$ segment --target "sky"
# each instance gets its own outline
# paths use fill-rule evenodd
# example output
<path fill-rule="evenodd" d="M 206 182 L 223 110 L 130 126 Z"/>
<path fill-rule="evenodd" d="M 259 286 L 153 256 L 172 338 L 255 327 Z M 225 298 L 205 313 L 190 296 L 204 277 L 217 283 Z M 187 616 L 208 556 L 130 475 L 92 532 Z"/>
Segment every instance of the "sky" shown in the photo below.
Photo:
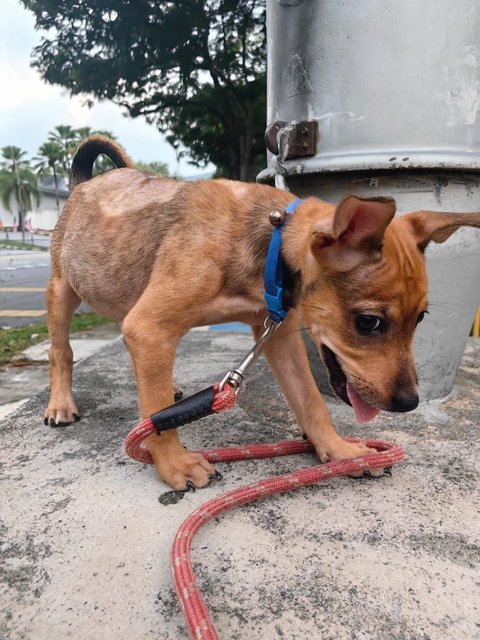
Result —
<path fill-rule="evenodd" d="M 94 129 L 111 131 L 133 159 L 146 162 L 159 161 L 167 163 L 173 174 L 177 169 L 177 162 L 174 150 L 154 126 L 147 124 L 143 118 L 132 119 L 124 116 L 124 110 L 110 102 L 96 102 L 93 108 L 84 107 L 85 97 L 78 96 L 70 97 L 65 89 L 44 82 L 37 71 L 30 67 L 31 51 L 40 41 L 40 34 L 34 30 L 35 19 L 17 0 L 0 0 L 0 146 L 15 145 L 27 151 L 30 158 L 36 155 L 39 146 L 47 140 L 48 132 L 58 125 L 67 124 L 75 128 L 89 126 Z M 180 175 L 189 176 L 213 170 L 211 166 L 206 169 L 196 168 L 183 159 L 178 168 Z"/>

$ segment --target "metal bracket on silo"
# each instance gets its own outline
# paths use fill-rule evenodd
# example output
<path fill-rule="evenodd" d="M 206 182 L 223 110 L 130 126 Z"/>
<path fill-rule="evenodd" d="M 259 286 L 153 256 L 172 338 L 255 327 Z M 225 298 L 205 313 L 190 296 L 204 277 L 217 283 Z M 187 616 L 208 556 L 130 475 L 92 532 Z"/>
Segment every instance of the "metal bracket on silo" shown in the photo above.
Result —
<path fill-rule="evenodd" d="M 288 152 L 285 158 L 287 160 L 302 157 L 314 156 L 316 152 L 317 128 L 317 121 L 303 121 L 293 125 L 290 131 L 288 143 Z M 285 121 L 277 121 L 267 126 L 265 133 L 265 142 L 268 150 L 275 155 L 279 154 L 278 137 L 278 133 L 289 124 Z"/>

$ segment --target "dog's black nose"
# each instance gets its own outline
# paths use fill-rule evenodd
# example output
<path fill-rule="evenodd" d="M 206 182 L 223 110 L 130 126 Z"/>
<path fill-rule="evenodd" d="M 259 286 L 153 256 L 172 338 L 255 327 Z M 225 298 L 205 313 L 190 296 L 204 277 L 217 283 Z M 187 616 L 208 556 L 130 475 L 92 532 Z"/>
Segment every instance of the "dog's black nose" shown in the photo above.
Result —
<path fill-rule="evenodd" d="M 402 395 L 392 396 L 391 401 L 391 412 L 407 412 L 416 409 L 419 403 L 419 399 L 418 394 L 400 394 Z"/>

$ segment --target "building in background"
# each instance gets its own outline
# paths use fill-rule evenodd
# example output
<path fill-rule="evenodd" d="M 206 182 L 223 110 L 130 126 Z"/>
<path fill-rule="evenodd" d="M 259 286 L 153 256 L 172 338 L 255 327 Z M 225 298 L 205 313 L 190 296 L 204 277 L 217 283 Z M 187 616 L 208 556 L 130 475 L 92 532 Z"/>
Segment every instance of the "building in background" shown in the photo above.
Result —
<path fill-rule="evenodd" d="M 38 207 L 33 202 L 33 210 L 26 211 L 24 215 L 25 227 L 26 231 L 35 231 L 39 230 L 50 231 L 54 228 L 64 204 L 69 194 L 64 177 L 57 177 L 57 188 L 55 188 L 54 177 L 50 176 L 39 180 L 40 201 Z M 7 229 L 16 230 L 18 226 L 18 204 L 13 197 L 10 203 L 11 212 L 6 208 L 0 200 L 0 229 Z"/>

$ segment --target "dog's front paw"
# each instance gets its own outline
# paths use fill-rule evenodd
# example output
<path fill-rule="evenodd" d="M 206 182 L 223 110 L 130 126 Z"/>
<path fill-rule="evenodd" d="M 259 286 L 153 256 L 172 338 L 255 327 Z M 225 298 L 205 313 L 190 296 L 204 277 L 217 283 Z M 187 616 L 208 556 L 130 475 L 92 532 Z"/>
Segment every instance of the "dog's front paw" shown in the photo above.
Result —
<path fill-rule="evenodd" d="M 221 479 L 221 474 L 215 471 L 214 467 L 199 453 L 193 453 L 185 449 L 181 445 L 175 448 L 158 446 L 158 440 L 147 441 L 147 446 L 152 456 L 159 478 L 168 484 L 174 489 L 178 491 L 195 491 L 196 488 L 201 488 L 206 486 L 210 483 L 212 479 Z"/>
<path fill-rule="evenodd" d="M 47 408 L 44 413 L 44 424 L 54 427 L 64 427 L 80 420 L 80 412 L 73 398 L 65 399 L 58 401 L 52 397 Z"/>
<path fill-rule="evenodd" d="M 335 437 L 315 446 L 318 455 L 322 463 L 331 461 L 361 457 L 367 454 L 376 453 L 376 450 L 368 447 L 362 443 L 354 443 L 348 442 L 339 436 Z M 361 477 L 364 475 L 368 475 L 372 477 L 380 477 L 384 475 L 384 468 L 378 468 L 376 469 L 369 469 L 368 472 L 361 471 L 350 474 L 350 477 Z"/>
<path fill-rule="evenodd" d="M 212 479 L 218 477 L 212 465 L 200 454 L 190 452 L 185 449 L 183 455 L 174 461 L 167 461 L 163 459 L 158 464 L 156 463 L 157 472 L 160 478 L 171 486 L 176 490 L 185 491 L 195 491 L 196 488 L 202 488 L 208 485 Z"/>

